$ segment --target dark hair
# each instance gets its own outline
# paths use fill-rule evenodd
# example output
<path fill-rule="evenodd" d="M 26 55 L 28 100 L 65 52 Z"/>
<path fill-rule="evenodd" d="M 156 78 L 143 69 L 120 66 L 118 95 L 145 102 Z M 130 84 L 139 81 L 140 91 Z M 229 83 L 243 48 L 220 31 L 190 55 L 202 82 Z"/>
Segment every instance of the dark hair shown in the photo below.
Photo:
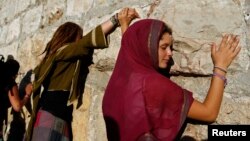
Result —
<path fill-rule="evenodd" d="M 9 78 L 12 77 L 16 76 L 18 73 L 20 67 L 19 62 L 13 59 L 8 59 L 5 63 L 4 70 L 5 68 L 5 77 Z"/>
<path fill-rule="evenodd" d="M 163 29 L 161 34 L 166 33 L 170 33 L 168 34 L 172 35 L 172 30 L 166 23 L 164 27 L 163 25 Z"/>
<path fill-rule="evenodd" d="M 77 36 L 82 34 L 83 32 L 82 28 L 78 25 L 75 23 L 71 22 L 67 22 L 59 26 L 59 27 L 55 32 L 51 40 L 48 42 L 44 51 L 44 52 L 41 54 L 46 53 L 45 58 L 46 59 L 49 55 L 53 54 L 60 48 L 65 45 L 65 44 L 74 42 L 76 40 Z"/>
<path fill-rule="evenodd" d="M 163 29 L 160 37 L 165 33 L 169 33 L 169 35 L 172 35 L 172 30 L 166 23 L 163 27 Z M 170 47 L 171 49 L 172 51 L 173 49 L 173 42 Z"/>

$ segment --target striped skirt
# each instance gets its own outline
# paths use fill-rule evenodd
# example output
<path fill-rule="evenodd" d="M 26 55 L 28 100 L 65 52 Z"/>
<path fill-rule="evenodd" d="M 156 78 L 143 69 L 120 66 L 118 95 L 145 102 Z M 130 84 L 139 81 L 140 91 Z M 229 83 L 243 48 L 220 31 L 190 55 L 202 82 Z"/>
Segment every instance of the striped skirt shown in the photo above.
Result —
<path fill-rule="evenodd" d="M 69 126 L 67 122 L 57 117 L 46 111 L 40 109 L 37 114 L 36 122 L 35 123 L 32 137 L 32 141 L 69 141 Z"/>

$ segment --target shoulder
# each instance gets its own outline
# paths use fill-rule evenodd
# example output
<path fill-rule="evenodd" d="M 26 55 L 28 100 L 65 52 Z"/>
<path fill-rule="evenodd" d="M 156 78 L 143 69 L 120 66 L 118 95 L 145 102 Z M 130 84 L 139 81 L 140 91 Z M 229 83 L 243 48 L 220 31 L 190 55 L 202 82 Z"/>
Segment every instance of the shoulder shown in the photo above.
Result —
<path fill-rule="evenodd" d="M 147 85 L 157 88 L 162 88 L 171 87 L 177 89 L 181 89 L 181 87 L 177 84 L 168 78 L 158 73 L 154 73 L 156 74 L 151 74 L 145 77 L 145 82 L 144 80 L 145 85 Z"/>

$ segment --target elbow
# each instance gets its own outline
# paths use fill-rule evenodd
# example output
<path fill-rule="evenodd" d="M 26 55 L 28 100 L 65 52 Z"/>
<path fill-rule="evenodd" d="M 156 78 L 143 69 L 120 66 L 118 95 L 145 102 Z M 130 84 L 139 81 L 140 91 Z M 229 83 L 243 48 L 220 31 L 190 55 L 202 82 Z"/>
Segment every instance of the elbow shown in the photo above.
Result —
<path fill-rule="evenodd" d="M 208 114 L 205 120 L 206 122 L 210 123 L 210 124 L 215 122 L 217 118 L 218 114 L 219 113 L 212 112 Z"/>
<path fill-rule="evenodd" d="M 216 120 L 216 118 L 209 118 L 209 120 L 208 118 L 206 122 L 210 124 L 214 123 Z"/>

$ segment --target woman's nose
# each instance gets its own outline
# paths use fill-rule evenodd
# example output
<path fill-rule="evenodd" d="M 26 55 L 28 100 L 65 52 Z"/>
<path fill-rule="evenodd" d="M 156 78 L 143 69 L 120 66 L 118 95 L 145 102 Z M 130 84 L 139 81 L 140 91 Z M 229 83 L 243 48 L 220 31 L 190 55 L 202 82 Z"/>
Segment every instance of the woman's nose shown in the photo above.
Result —
<path fill-rule="evenodd" d="M 166 52 L 167 50 L 167 55 L 172 56 L 173 54 L 171 49 L 170 48 L 167 48 Z"/>

